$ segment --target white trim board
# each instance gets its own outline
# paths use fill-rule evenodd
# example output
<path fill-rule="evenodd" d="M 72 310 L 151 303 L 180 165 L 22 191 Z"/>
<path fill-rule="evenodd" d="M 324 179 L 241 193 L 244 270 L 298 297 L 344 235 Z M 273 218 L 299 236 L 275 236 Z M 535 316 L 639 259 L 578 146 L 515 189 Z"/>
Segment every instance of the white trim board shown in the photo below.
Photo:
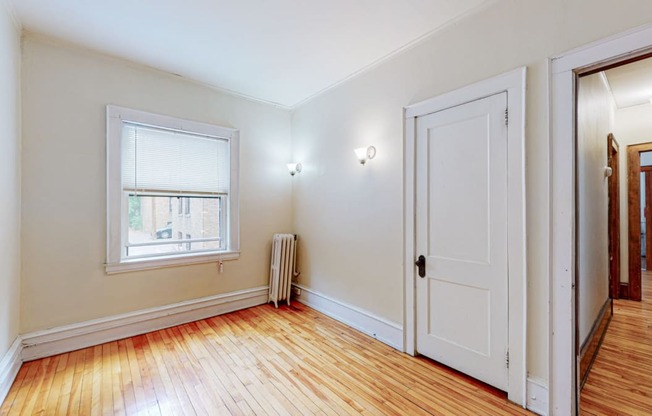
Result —
<path fill-rule="evenodd" d="M 22 361 L 28 361 L 72 351 L 158 330 L 218 315 L 264 304 L 268 302 L 268 285 L 250 289 L 191 300 L 83 322 L 30 333 L 22 335 Z"/>
<path fill-rule="evenodd" d="M 416 138 L 415 125 L 417 117 L 422 116 L 503 92 L 507 92 L 507 108 L 509 117 L 508 134 L 508 215 L 509 329 L 509 355 L 510 361 L 508 399 L 522 406 L 526 407 L 527 355 L 527 281 L 526 248 L 525 187 L 525 113 L 526 67 L 521 67 L 514 70 L 407 107 L 405 107 L 404 172 L 404 313 L 405 352 L 412 355 L 416 354 L 416 309 L 415 286 L 416 280 L 414 263 L 417 256 L 415 243 L 416 231 L 415 181 L 416 175 Z"/>
<path fill-rule="evenodd" d="M 548 389 L 544 381 L 534 378 L 528 378 L 527 383 L 527 409 L 542 416 L 547 416 L 549 407 L 548 396 Z"/>
<path fill-rule="evenodd" d="M 15 339 L 15 340 L 0 361 L 0 405 L 3 403 L 17 375 L 22 363 L 21 357 L 22 345 L 20 336 Z"/>
<path fill-rule="evenodd" d="M 403 351 L 403 328 L 398 324 L 377 316 L 372 313 L 332 298 L 299 284 L 292 284 L 296 288 L 301 289 L 301 293 L 295 300 L 380 341 L 400 351 Z"/>
<path fill-rule="evenodd" d="M 575 289 L 576 243 L 575 228 L 576 218 L 575 183 L 576 132 L 575 119 L 575 90 L 577 73 L 641 55 L 652 50 L 652 25 L 647 25 L 585 46 L 552 58 L 550 62 L 550 92 L 551 100 L 550 123 L 551 138 L 550 181 L 551 186 L 550 233 L 550 364 L 549 373 L 550 391 L 549 414 L 564 414 L 573 415 L 577 414 L 578 384 L 576 368 L 577 350 L 575 343 L 576 320 L 575 313 Z"/>

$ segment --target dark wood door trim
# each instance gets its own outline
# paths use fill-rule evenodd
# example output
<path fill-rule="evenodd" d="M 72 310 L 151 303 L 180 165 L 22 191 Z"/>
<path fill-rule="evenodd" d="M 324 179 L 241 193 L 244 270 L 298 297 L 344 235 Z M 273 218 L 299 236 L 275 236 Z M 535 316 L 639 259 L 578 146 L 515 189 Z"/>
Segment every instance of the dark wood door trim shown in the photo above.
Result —
<path fill-rule="evenodd" d="M 646 225 L 645 235 L 647 236 L 645 240 L 645 247 L 640 249 L 645 252 L 646 262 L 645 270 L 652 270 L 652 237 L 652 226 L 652 209 L 649 208 L 652 207 L 652 166 L 640 166 L 640 172 L 645 175 L 645 208 L 643 209 Z"/>
<path fill-rule="evenodd" d="M 646 233 L 645 231 L 646 239 L 645 245 L 646 263 L 646 270 L 652 270 L 652 208 L 652 170 L 644 170 L 645 178 L 645 203 L 644 214 L 646 222 Z"/>
<path fill-rule="evenodd" d="M 641 300 L 641 227 L 640 220 L 640 175 L 641 171 L 640 162 L 640 152 L 652 151 L 652 143 L 641 143 L 643 144 L 629 145 L 627 149 L 628 193 L 628 247 L 629 251 L 628 258 L 629 283 L 628 285 L 629 299 L 639 301 Z"/>
<path fill-rule="evenodd" d="M 619 146 L 613 135 L 609 134 L 607 139 L 608 159 L 608 166 L 612 168 L 612 173 L 608 180 L 608 195 L 609 199 L 608 206 L 608 212 L 609 256 L 609 273 L 610 297 L 618 300 L 620 291 L 620 203 L 619 160 Z"/>
<path fill-rule="evenodd" d="M 613 315 L 613 299 L 608 299 L 603 305 L 597 319 L 594 323 L 592 328 L 584 344 L 580 350 L 580 364 L 579 368 L 580 372 L 580 388 L 583 387 L 589 374 L 590 369 L 597 356 L 599 351 L 608 327 Z"/>

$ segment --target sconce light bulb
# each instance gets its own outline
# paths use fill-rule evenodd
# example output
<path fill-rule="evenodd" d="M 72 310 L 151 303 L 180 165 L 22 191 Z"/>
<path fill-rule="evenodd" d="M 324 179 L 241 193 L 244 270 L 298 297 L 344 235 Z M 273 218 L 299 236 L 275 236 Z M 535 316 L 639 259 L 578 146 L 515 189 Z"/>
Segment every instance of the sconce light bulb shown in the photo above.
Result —
<path fill-rule="evenodd" d="M 354 149 L 354 151 L 360 163 L 364 165 L 366 163 L 367 157 L 367 148 L 365 147 L 361 147 L 363 148 L 358 148 Z"/>
<path fill-rule="evenodd" d="M 301 172 L 302 167 L 301 163 L 289 163 L 286 165 L 291 175 L 293 176 L 297 173 Z"/>
<path fill-rule="evenodd" d="M 360 163 L 363 165 L 369 160 L 374 158 L 376 154 L 376 148 L 373 146 L 369 146 L 367 147 L 363 147 L 354 149 L 354 151 Z"/>

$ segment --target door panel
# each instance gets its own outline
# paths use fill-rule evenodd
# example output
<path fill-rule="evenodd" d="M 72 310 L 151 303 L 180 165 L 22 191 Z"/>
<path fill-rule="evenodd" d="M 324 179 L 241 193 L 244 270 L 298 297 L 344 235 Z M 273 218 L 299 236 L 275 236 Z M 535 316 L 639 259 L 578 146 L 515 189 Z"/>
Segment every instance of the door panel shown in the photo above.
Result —
<path fill-rule="evenodd" d="M 485 356 L 490 355 L 490 334 L 488 330 L 491 324 L 488 320 L 490 316 L 490 294 L 488 290 L 476 288 L 436 279 L 428 279 L 430 301 L 439 307 L 430 309 L 428 333 L 435 334 L 440 339 L 446 342 Z M 471 331 L 460 331 L 459 327 L 479 329 Z M 477 317 L 485 317 L 486 322 L 476 322 Z M 446 315 L 436 313 L 441 310 L 447 311 Z M 451 315 L 458 318 L 450 319 Z"/>
<path fill-rule="evenodd" d="M 417 279 L 417 351 L 436 360 L 504 390 L 509 386 L 506 359 L 508 340 L 507 185 L 507 128 L 505 124 L 506 93 L 502 93 L 417 118 L 417 253 L 426 255 L 426 277 Z"/>
<path fill-rule="evenodd" d="M 488 178 L 487 142 L 486 138 L 473 133 L 486 130 L 487 120 L 486 115 L 480 115 L 475 117 L 443 125 L 429 131 L 432 134 L 436 135 L 428 148 L 430 177 L 429 195 L 437 199 L 437 203 L 429 205 L 429 220 L 431 232 L 429 236 L 429 255 L 445 259 L 474 262 L 487 264 L 489 260 L 488 233 L 489 220 L 487 210 L 488 196 L 486 192 L 469 192 L 469 190 L 477 190 L 488 189 Z M 441 239 L 440 235 L 475 235 L 474 239 Z M 437 113 L 438 118 L 443 118 L 446 114 Z M 459 137 L 466 138 L 459 141 Z"/>

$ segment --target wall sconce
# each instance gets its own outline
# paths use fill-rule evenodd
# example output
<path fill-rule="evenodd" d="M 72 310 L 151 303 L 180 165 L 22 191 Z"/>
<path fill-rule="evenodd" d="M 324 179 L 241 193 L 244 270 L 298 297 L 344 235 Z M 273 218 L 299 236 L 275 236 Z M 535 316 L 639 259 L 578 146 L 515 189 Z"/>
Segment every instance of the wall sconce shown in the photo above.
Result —
<path fill-rule="evenodd" d="M 373 146 L 367 146 L 369 147 L 365 147 L 354 149 L 354 151 L 360 163 L 360 164 L 364 165 L 367 161 L 374 158 L 376 154 L 376 148 Z"/>
<path fill-rule="evenodd" d="M 286 165 L 291 175 L 293 176 L 297 173 L 301 172 L 302 168 L 302 167 L 301 163 L 289 163 Z"/>

